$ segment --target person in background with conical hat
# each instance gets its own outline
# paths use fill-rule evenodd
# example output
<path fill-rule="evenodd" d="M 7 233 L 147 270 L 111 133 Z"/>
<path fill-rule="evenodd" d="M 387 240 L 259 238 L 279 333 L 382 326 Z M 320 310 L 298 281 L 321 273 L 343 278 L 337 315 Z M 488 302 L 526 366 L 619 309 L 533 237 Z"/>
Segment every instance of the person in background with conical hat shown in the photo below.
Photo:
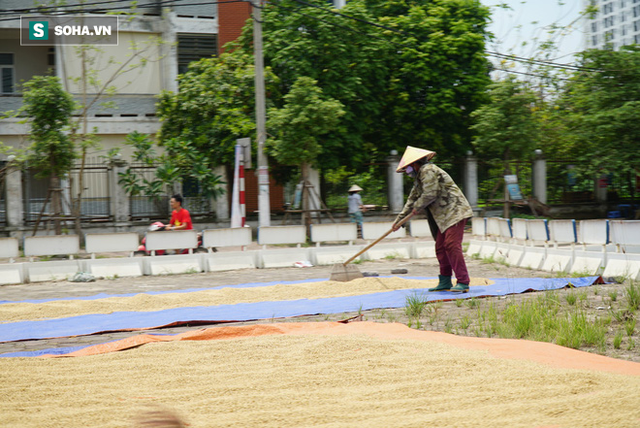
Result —
<path fill-rule="evenodd" d="M 396 172 L 405 173 L 414 179 L 414 185 L 403 209 L 398 215 L 393 226 L 393 230 L 399 230 L 398 222 L 411 213 L 418 214 L 424 211 L 429 221 L 432 234 L 436 242 L 435 246 L 436 254 L 440 267 L 439 284 L 428 291 L 441 291 L 468 292 L 470 280 L 462 250 L 462 244 L 464 228 L 469 218 L 473 216 L 472 210 L 466 198 L 460 189 L 446 172 L 431 162 L 436 153 L 428 150 L 407 146 L 398 166 Z M 454 272 L 458 283 L 453 287 L 451 278 Z"/>
<path fill-rule="evenodd" d="M 348 210 L 350 221 L 356 223 L 361 235 L 361 231 L 363 219 L 363 214 L 364 208 L 361 197 L 359 193 L 363 190 L 360 186 L 354 184 L 349 188 L 348 193 L 349 193 L 348 200 Z"/>

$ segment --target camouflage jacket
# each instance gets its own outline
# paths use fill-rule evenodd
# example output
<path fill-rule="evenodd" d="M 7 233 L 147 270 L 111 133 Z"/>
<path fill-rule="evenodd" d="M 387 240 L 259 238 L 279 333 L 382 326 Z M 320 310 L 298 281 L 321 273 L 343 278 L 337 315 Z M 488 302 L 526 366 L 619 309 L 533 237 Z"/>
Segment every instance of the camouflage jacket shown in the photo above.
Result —
<path fill-rule="evenodd" d="M 414 208 L 418 211 L 428 208 L 440 231 L 443 232 L 453 225 L 464 219 L 470 218 L 474 215 L 466 198 L 460 189 L 446 172 L 432 163 L 427 163 L 421 167 L 415 180 L 413 188 L 402 211 L 396 218 L 396 223 L 409 215 Z"/>

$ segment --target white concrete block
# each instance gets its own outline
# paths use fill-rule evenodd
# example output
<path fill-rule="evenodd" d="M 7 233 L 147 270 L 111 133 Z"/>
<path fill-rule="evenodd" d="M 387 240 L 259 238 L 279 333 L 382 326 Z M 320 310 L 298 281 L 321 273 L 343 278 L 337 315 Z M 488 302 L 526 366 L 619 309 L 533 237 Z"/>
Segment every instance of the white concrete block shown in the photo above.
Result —
<path fill-rule="evenodd" d="M 547 250 L 546 257 L 543 264 L 541 269 L 545 271 L 554 272 L 569 272 L 570 269 L 573 263 L 574 255 L 574 251 L 571 249 L 559 249 L 549 248 Z"/>
<path fill-rule="evenodd" d="M 499 219 L 498 223 L 500 239 L 504 242 L 508 242 L 511 240 L 512 236 L 511 225 L 509 220 L 507 219 Z"/>
<path fill-rule="evenodd" d="M 550 220 L 548 224 L 550 240 L 555 244 L 572 244 L 577 242 L 577 238 L 576 225 L 575 220 Z"/>
<path fill-rule="evenodd" d="M 11 263 L 9 264 L 0 264 L 0 285 L 16 284 L 20 284 L 24 282 L 23 263 Z"/>
<path fill-rule="evenodd" d="M 546 249 L 541 247 L 524 247 L 524 252 L 518 266 L 525 268 L 540 269 L 545 259 Z"/>
<path fill-rule="evenodd" d="M 431 229 L 430 229 L 428 220 L 424 219 L 420 219 L 418 220 L 411 220 L 409 224 L 410 234 L 413 237 L 427 237 L 432 238 Z"/>
<path fill-rule="evenodd" d="M 569 272 L 573 274 L 588 275 L 596 275 L 601 273 L 604 263 L 605 254 L 601 252 L 580 251 L 576 250 L 574 254 L 574 260 Z"/>
<path fill-rule="evenodd" d="M 24 252 L 26 257 L 46 256 L 55 255 L 74 255 L 79 253 L 79 237 L 76 235 L 53 235 L 51 236 L 33 236 L 24 238 Z"/>
<path fill-rule="evenodd" d="M 467 250 L 467 254 L 471 256 L 480 254 L 482 246 L 486 241 L 477 240 L 472 238 L 469 242 L 469 246 Z"/>
<path fill-rule="evenodd" d="M 162 275 L 175 274 L 196 273 L 203 272 L 202 261 L 203 254 L 182 254 L 178 255 L 170 255 L 143 257 L 144 275 Z M 168 234 L 171 232 L 165 232 Z"/>
<path fill-rule="evenodd" d="M 8 258 L 12 259 L 17 257 L 20 255 L 19 246 L 19 242 L 17 238 L 13 238 L 9 237 L 10 238 L 0 238 L 0 259 L 4 258 Z"/>
<path fill-rule="evenodd" d="M 472 236 L 477 237 L 484 238 L 486 235 L 486 219 L 483 217 L 474 217 L 471 219 L 472 227 Z"/>
<path fill-rule="evenodd" d="M 202 232 L 202 244 L 204 248 L 223 247 L 234 247 L 236 246 L 241 247 L 250 245 L 252 242 L 252 229 L 249 227 L 239 227 L 236 228 L 207 229 Z"/>
<path fill-rule="evenodd" d="M 312 259 L 311 254 L 308 248 L 291 248 L 287 249 L 278 249 L 260 250 L 259 255 L 260 267 L 265 268 L 288 267 L 293 267 L 295 262 L 300 261 L 311 261 Z"/>
<path fill-rule="evenodd" d="M 306 227 L 302 225 L 296 225 L 292 226 L 263 226 L 258 228 L 258 243 L 261 245 L 298 244 L 306 243 Z"/>
<path fill-rule="evenodd" d="M 198 244 L 197 233 L 195 230 L 172 230 L 170 231 L 150 231 L 146 233 L 146 241 L 145 246 L 147 251 L 169 250 L 186 249 L 196 249 Z"/>
<path fill-rule="evenodd" d="M 330 242 L 339 242 L 344 241 L 351 242 L 357 239 L 357 223 L 331 223 L 327 224 L 311 224 L 311 241 L 315 243 Z"/>
<path fill-rule="evenodd" d="M 135 277 L 143 275 L 143 258 L 139 257 L 125 258 L 118 258 L 96 259 L 85 260 L 81 261 L 82 271 L 91 273 L 93 276 L 101 278 L 126 277 Z"/>
<path fill-rule="evenodd" d="M 343 263 L 352 257 L 365 247 L 361 245 L 355 246 L 348 246 L 316 248 L 311 251 L 312 255 L 312 258 L 311 262 L 315 265 L 330 265 L 339 263 Z M 362 255 L 355 259 L 358 260 L 362 259 Z"/>
<path fill-rule="evenodd" d="M 435 241 L 426 242 L 414 242 L 412 246 L 412 258 L 418 259 L 427 258 L 436 258 L 435 245 Z"/>
<path fill-rule="evenodd" d="M 609 220 L 610 236 L 610 241 L 617 246 L 618 246 L 620 251 L 631 252 L 637 252 L 637 249 L 640 244 L 640 220 Z"/>
<path fill-rule="evenodd" d="M 520 245 L 511 245 L 511 247 L 508 251 L 505 262 L 511 266 L 519 266 L 522 260 L 524 253 L 524 247 Z"/>
<path fill-rule="evenodd" d="M 368 250 L 365 254 L 365 259 L 372 260 L 378 260 L 387 258 L 390 259 L 407 259 L 411 258 L 411 243 L 397 243 L 386 243 L 388 244 L 381 243 L 376 245 Z"/>
<path fill-rule="evenodd" d="M 527 230 L 527 220 L 520 218 L 513 218 L 512 221 L 512 232 L 513 238 L 519 241 L 525 241 L 528 239 Z"/>
<path fill-rule="evenodd" d="M 219 271 L 223 271 L 241 269 L 255 269 L 258 265 L 258 251 L 245 251 L 243 252 L 223 252 L 207 254 L 204 255 L 206 269 L 210 272 Z"/>
<path fill-rule="evenodd" d="M 527 229 L 527 235 L 529 241 L 540 242 L 547 242 L 549 239 L 549 235 L 547 221 L 543 219 L 530 219 L 526 221 Z"/>
<path fill-rule="evenodd" d="M 492 258 L 494 257 L 496 250 L 496 242 L 491 241 L 487 241 L 482 243 L 482 245 L 480 249 L 479 256 L 481 259 Z"/>
<path fill-rule="evenodd" d="M 510 252 L 511 246 L 510 244 L 501 242 L 497 242 L 499 243 L 496 243 L 496 247 L 493 258 L 497 261 L 507 262 L 508 254 Z"/>
<path fill-rule="evenodd" d="M 500 236 L 500 220 L 504 220 L 502 218 L 496 217 L 491 217 L 486 219 L 486 228 L 487 226 L 486 234 L 491 237 L 496 238 Z"/>
<path fill-rule="evenodd" d="M 137 250 L 139 246 L 139 237 L 137 233 L 133 232 L 123 232 L 119 233 L 99 233 L 101 234 L 87 233 L 85 237 L 86 252 L 90 253 L 126 252 L 133 252 Z"/>
<path fill-rule="evenodd" d="M 364 222 L 362 226 L 362 233 L 363 239 L 368 240 L 375 240 L 381 237 L 385 233 L 391 229 L 393 222 Z M 401 238 L 406 237 L 406 228 L 402 227 L 396 231 L 389 234 L 385 239 Z"/>
<path fill-rule="evenodd" d="M 632 280 L 640 280 L 640 254 L 632 254 L 616 253 L 614 254 L 607 254 L 607 261 L 602 276 L 606 278 L 615 277 L 621 277 Z"/>
<path fill-rule="evenodd" d="M 476 239 L 471 239 L 469 242 L 469 248 L 467 248 L 467 254 L 471 256 L 476 255 L 480 256 L 480 252 L 482 248 L 482 244 L 483 244 L 487 241 L 480 241 Z"/>
<path fill-rule="evenodd" d="M 30 282 L 35 282 L 54 281 L 68 279 L 72 278 L 77 273 L 81 271 L 79 261 L 75 260 L 65 260 L 61 261 L 53 261 L 29 263 L 25 264 L 26 278 Z"/>
<path fill-rule="evenodd" d="M 609 241 L 609 235 L 608 220 L 581 220 L 579 223 L 579 242 L 586 245 L 593 244 L 606 245 Z"/>

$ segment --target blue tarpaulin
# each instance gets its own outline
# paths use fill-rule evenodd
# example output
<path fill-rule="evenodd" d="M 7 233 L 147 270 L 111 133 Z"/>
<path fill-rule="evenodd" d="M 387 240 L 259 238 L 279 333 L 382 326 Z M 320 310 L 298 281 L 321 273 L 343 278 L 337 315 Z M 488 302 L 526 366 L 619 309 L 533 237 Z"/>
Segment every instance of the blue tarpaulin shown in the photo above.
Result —
<path fill-rule="evenodd" d="M 152 328 L 181 323 L 237 321 L 291 317 L 305 315 L 337 313 L 382 308 L 394 308 L 406 306 L 406 297 L 419 294 L 427 301 L 431 301 L 524 293 L 528 291 L 540 291 L 562 288 L 570 284 L 576 287 L 588 286 L 595 283 L 600 277 L 585 277 L 583 278 L 511 278 L 493 279 L 494 284 L 484 286 L 472 286 L 469 293 L 461 294 L 446 292 L 429 292 L 424 288 L 386 291 L 363 295 L 314 299 L 303 299 L 291 301 L 272 301 L 213 306 L 185 307 L 149 312 L 118 312 L 107 314 L 93 314 L 55 319 L 32 321 L 25 321 L 0 324 L 0 342 L 53 338 L 95 334 L 105 332 Z M 275 284 L 263 282 L 262 286 Z M 428 278 L 410 278 L 423 280 Z"/>

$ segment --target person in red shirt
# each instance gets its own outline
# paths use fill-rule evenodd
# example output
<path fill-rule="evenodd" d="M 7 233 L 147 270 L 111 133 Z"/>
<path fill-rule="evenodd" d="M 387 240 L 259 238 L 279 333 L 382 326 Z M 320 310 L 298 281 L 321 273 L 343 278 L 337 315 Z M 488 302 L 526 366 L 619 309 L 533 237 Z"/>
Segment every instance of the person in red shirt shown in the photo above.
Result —
<path fill-rule="evenodd" d="M 189 211 L 182 207 L 183 199 L 180 194 L 176 194 L 171 197 L 170 201 L 170 205 L 173 211 L 172 212 L 170 223 L 166 228 L 166 230 L 192 230 L 193 227 Z"/>

